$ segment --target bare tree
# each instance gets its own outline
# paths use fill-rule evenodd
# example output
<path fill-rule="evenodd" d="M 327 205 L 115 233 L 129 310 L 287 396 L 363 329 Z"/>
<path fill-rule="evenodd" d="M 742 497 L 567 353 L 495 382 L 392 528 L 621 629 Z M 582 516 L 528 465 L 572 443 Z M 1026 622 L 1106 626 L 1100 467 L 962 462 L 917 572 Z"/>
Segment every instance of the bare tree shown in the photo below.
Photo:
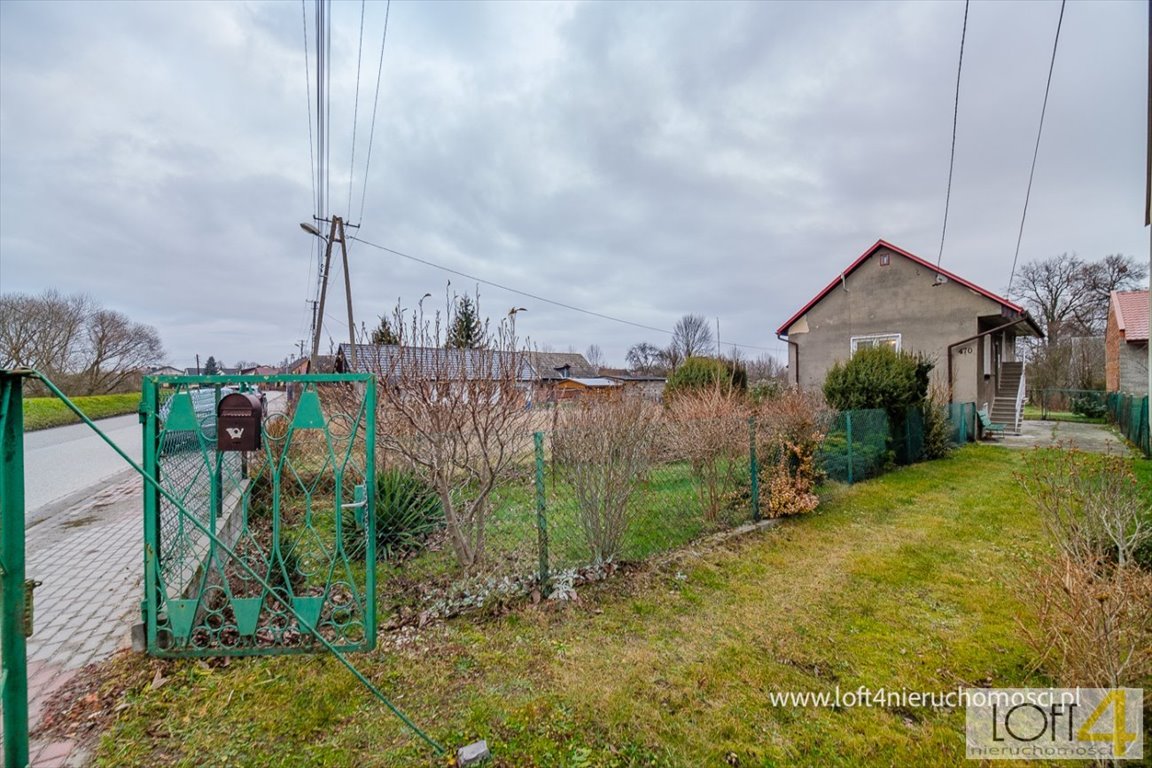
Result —
<path fill-rule="evenodd" d="M 585 353 L 585 358 L 596 372 L 599 373 L 600 368 L 604 367 L 605 363 L 604 355 L 600 347 L 595 344 L 590 344 Z"/>
<path fill-rule="evenodd" d="M 1135 287 L 1147 276 L 1147 268 L 1133 259 L 1119 254 L 1110 255 L 1097 262 L 1086 262 L 1074 254 L 1063 253 L 1059 256 L 1030 262 L 1020 268 L 1015 294 L 1044 327 L 1048 346 L 1057 346 L 1064 336 L 1088 336 L 1102 334 L 1111 291 Z"/>
<path fill-rule="evenodd" d="M 1138 287 L 1148 275 L 1148 266 L 1136 259 L 1119 254 L 1110 254 L 1099 261 L 1086 264 L 1082 278 L 1083 288 L 1091 297 L 1085 312 L 1077 318 L 1083 326 L 1098 334 L 1103 334 L 1106 324 L 1111 292 L 1119 290 L 1128 290 Z"/>
<path fill-rule="evenodd" d="M 770 353 L 763 353 L 754 359 L 746 363 L 746 368 L 750 385 L 774 381 L 779 381 L 783 383 L 786 379 L 786 364 Z"/>
<path fill-rule="evenodd" d="M 91 313 L 86 324 L 87 341 L 84 367 L 80 375 L 84 389 L 89 394 L 116 391 L 132 377 L 136 376 L 143 368 L 159 359 L 164 354 L 157 331 L 150 326 L 134 323 L 121 313 L 109 310 L 98 310 Z"/>
<path fill-rule="evenodd" d="M 679 355 L 679 359 L 713 353 L 713 338 L 711 330 L 706 319 L 702 315 L 686 314 L 675 324 L 670 347 Z"/>
<path fill-rule="evenodd" d="M 626 354 L 626 363 L 629 369 L 636 373 L 654 374 L 664 372 L 662 357 L 662 351 L 654 345 L 647 342 L 641 342 L 630 347 Z"/>
<path fill-rule="evenodd" d="M 399 344 L 359 350 L 357 359 L 382 381 L 378 439 L 387 456 L 396 458 L 435 489 L 445 515 L 446 532 L 459 566 L 468 573 L 476 572 L 483 560 L 492 493 L 526 449 L 530 412 L 525 408 L 523 392 L 518 387 L 527 360 L 515 332 L 513 312 L 486 335 L 487 343 L 482 348 L 446 347 L 447 337 L 459 328 L 458 303 L 449 303 L 444 313 L 427 320 L 419 311 L 406 319 L 398 308 L 391 323 Z"/>
<path fill-rule="evenodd" d="M 114 391 L 125 386 L 139 370 L 158 361 L 164 354 L 155 328 L 132 322 L 122 313 L 102 308 L 83 295 L 64 296 L 53 289 L 36 296 L 13 294 L 0 296 L 0 365 L 7 367 L 26 366 L 41 371 L 67 391 L 90 394 Z"/>
<path fill-rule="evenodd" d="M 637 483 L 650 464 L 657 417 L 657 407 L 638 397 L 624 396 L 598 402 L 588 402 L 560 412 L 554 432 L 554 455 L 559 470 L 572 486 L 586 542 L 596 563 L 607 561 L 619 554 L 631 520 L 628 503 Z"/>

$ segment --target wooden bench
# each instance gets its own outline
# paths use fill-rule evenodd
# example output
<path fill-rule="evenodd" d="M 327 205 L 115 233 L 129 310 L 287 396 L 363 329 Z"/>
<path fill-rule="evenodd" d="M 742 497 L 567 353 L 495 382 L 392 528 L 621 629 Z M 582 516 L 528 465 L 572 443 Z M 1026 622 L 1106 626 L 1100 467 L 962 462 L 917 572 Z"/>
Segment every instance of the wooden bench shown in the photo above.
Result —
<path fill-rule="evenodd" d="M 997 434 L 1002 435 L 1005 433 L 1005 425 L 992 422 L 990 416 L 987 404 L 977 411 L 977 413 L 982 429 L 991 435 Z"/>

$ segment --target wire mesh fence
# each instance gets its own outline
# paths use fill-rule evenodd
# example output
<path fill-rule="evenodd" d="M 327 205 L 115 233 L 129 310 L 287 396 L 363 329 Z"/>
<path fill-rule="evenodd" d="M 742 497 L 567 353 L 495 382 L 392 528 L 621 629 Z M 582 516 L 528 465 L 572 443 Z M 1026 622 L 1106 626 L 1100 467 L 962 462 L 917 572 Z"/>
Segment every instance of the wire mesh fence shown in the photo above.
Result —
<path fill-rule="evenodd" d="M 977 412 L 976 403 L 971 402 L 967 403 L 950 403 L 948 407 L 948 416 L 952 429 L 952 440 L 954 444 L 960 445 L 976 439 L 977 431 Z"/>
<path fill-rule="evenodd" d="M 1109 420 L 1117 426 L 1125 437 L 1140 449 L 1146 457 L 1152 458 L 1152 441 L 1150 434 L 1149 396 L 1143 397 L 1120 393 L 1108 393 L 1105 400 L 1106 408 Z"/>
<path fill-rule="evenodd" d="M 779 424 L 742 413 L 696 419 L 688 424 L 675 424 L 657 409 L 654 421 L 630 421 L 617 412 L 583 430 L 559 412 L 537 420 L 538 430 L 516 436 L 515 459 L 486 499 L 481 556 L 468 568 L 462 567 L 454 540 L 457 534 L 429 484 L 410 496 L 424 499 L 425 511 L 415 516 L 419 532 L 394 550 L 381 546 L 381 557 L 387 558 L 380 581 L 386 598 L 402 611 L 449 613 L 499 602 L 507 595 L 533 590 L 564 594 L 575 584 L 618 566 L 684 547 L 709 535 L 782 513 L 817 496 L 798 479 L 805 475 L 849 484 L 880 475 L 898 465 L 922 460 L 925 452 L 925 417 L 918 408 L 893 419 L 882 409 L 823 414 L 816 422 L 811 456 L 798 446 L 795 429 L 781 431 Z M 974 439 L 975 403 L 963 403 L 948 409 L 946 429 L 957 443 Z M 412 519 L 405 509 L 417 504 L 401 494 L 390 501 L 378 497 L 377 512 L 401 520 Z M 472 484 L 455 488 L 449 505 L 458 509 L 476 501 L 485 490 Z M 384 459 L 387 473 L 419 475 L 394 456 Z M 423 607 L 412 607 L 414 594 Z M 378 519 L 378 532 L 388 528 Z M 378 489 L 389 484 L 378 478 Z"/>
<path fill-rule="evenodd" d="M 1108 410 L 1107 401 L 1109 394 L 1102 390 L 1096 390 L 1065 388 L 1045 388 L 1032 392 L 1032 401 L 1039 406 L 1042 420 L 1103 420 Z"/>

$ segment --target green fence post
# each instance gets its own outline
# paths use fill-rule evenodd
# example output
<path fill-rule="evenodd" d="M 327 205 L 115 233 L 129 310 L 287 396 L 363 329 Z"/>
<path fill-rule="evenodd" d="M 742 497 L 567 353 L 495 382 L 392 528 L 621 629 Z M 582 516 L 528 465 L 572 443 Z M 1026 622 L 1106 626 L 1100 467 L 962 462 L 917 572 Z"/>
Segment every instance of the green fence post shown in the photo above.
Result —
<path fill-rule="evenodd" d="M 544 436 L 542 432 L 534 432 L 535 460 L 535 479 L 538 543 L 539 557 L 539 582 L 542 595 L 547 595 L 549 590 L 550 571 L 549 566 L 549 542 L 546 509 L 546 501 L 544 471 Z"/>
<path fill-rule="evenodd" d="M 2 582 L 0 589 L 0 656 L 2 660 L 2 678 L 0 696 L 3 706 L 3 748 L 5 768 L 22 768 L 29 763 L 27 662 L 26 653 L 26 632 L 32 628 L 25 625 L 25 516 L 22 389 L 24 374 L 19 372 L 0 371 L 0 484 L 0 575 Z"/>
<path fill-rule="evenodd" d="M 847 480 L 850 485 L 854 483 L 854 470 L 853 439 L 851 411 L 845 411 L 846 434 L 847 448 Z"/>
<path fill-rule="evenodd" d="M 749 452 L 750 460 L 749 464 L 752 519 L 757 522 L 761 520 L 761 515 L 759 485 L 759 470 L 756 446 L 756 421 L 755 416 L 749 416 Z"/>

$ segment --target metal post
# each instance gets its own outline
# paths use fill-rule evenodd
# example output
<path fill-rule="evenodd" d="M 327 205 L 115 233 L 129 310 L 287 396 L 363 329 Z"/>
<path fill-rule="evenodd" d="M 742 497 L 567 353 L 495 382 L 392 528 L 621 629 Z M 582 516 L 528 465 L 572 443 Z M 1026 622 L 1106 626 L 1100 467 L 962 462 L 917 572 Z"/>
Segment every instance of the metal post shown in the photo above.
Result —
<path fill-rule="evenodd" d="M 157 488 L 143 482 L 142 494 L 144 503 L 143 544 L 144 601 L 142 602 L 143 636 L 145 648 L 154 648 L 156 643 L 156 628 L 155 623 L 159 589 L 158 574 L 160 532 L 160 519 L 161 499 Z M 160 479 L 158 455 L 158 403 L 157 384 L 155 380 L 145 376 L 140 408 L 143 425 L 143 466 L 155 469 L 156 480 Z"/>
<path fill-rule="evenodd" d="M 377 516 L 377 457 L 376 452 L 377 442 L 377 394 L 375 377 L 371 377 L 365 384 L 365 508 L 365 517 L 364 524 L 366 539 L 365 614 L 366 629 L 369 634 L 368 650 L 375 649 L 377 640 Z"/>
<path fill-rule="evenodd" d="M 750 460 L 749 464 L 752 517 L 754 521 L 760 521 L 761 517 L 759 485 L 759 470 L 756 446 L 756 421 L 755 416 L 749 416 L 749 452 Z"/>
<path fill-rule="evenodd" d="M 28 683 L 26 650 L 25 601 L 25 518 L 22 387 L 25 372 L 0 371 L 0 452 L 2 459 L 0 470 L 0 597 L 0 656 L 2 660 L 2 674 L 0 678 L 0 699 L 3 705 L 3 737 L 4 765 L 8 768 L 22 768 L 29 763 L 28 714 Z"/>
<path fill-rule="evenodd" d="M 349 267 L 344 226 L 343 221 L 338 217 L 334 217 L 334 223 L 339 221 L 339 241 L 341 245 L 342 258 L 346 295 L 347 313 L 349 333 L 349 353 L 347 357 L 348 372 L 355 372 L 356 368 L 355 329 L 353 315 L 353 309 Z"/>
<path fill-rule="evenodd" d="M 535 481 L 539 559 L 539 580 L 541 592 L 547 596 L 550 578 L 549 561 L 549 545 L 547 523 L 544 472 L 544 436 L 542 432 L 534 432 L 535 460 Z"/>
<path fill-rule="evenodd" d="M 327 239 L 326 244 L 320 295 L 316 318 L 310 362 L 309 373 L 317 373 L 317 361 L 324 317 L 328 280 L 330 268 L 333 243 L 336 235 L 339 218 L 333 215 L 332 219 L 330 233 Z"/>
<path fill-rule="evenodd" d="M 854 467 L 853 466 L 853 443 L 852 426 L 851 411 L 845 411 L 847 450 L 847 463 L 848 477 L 847 475 L 848 484 L 853 484 Z"/>

